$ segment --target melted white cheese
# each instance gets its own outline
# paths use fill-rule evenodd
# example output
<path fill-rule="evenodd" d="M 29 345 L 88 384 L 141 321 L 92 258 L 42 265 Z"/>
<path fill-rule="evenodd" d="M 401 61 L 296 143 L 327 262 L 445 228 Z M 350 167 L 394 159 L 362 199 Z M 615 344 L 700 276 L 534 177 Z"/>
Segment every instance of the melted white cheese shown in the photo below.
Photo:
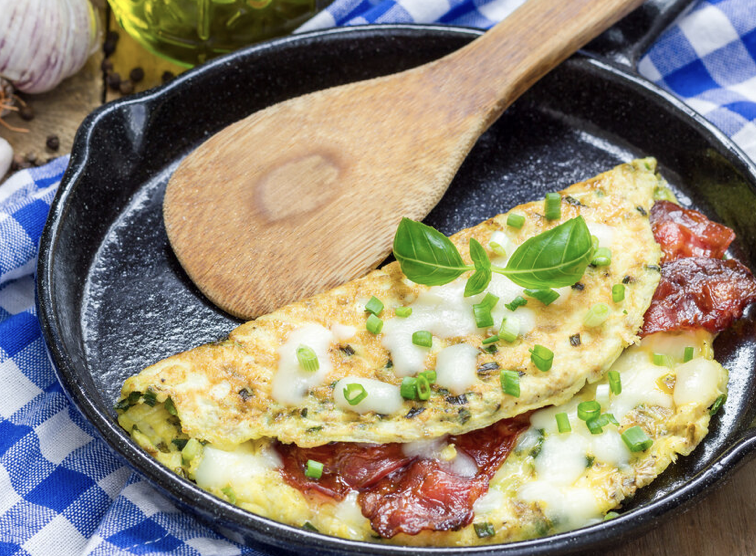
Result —
<path fill-rule="evenodd" d="M 359 534 L 364 527 L 366 519 L 363 515 L 360 507 L 358 503 L 358 491 L 351 491 L 346 496 L 337 506 L 334 514 L 335 518 L 348 527 L 353 534 Z"/>
<path fill-rule="evenodd" d="M 329 350 L 331 344 L 334 340 L 334 333 L 319 324 L 308 324 L 291 332 L 285 344 L 278 349 L 279 356 L 278 369 L 272 381 L 272 396 L 275 401 L 285 405 L 297 405 L 303 401 L 310 388 L 323 384 L 333 367 L 330 359 Z M 296 350 L 300 345 L 304 345 L 314 350 L 317 356 L 319 364 L 319 370 L 312 372 L 304 371 L 299 364 L 296 354 Z"/>
<path fill-rule="evenodd" d="M 657 381 L 671 372 L 671 368 L 654 365 L 651 361 L 649 352 L 635 346 L 626 350 L 611 368 L 620 372 L 621 376 L 622 391 L 621 395 L 612 397 L 607 411 L 613 414 L 616 419 L 620 421 L 633 409 L 642 404 L 671 408 L 674 402 L 672 396 L 660 389 Z"/>
<path fill-rule="evenodd" d="M 555 485 L 571 485 L 585 473 L 589 444 L 581 434 L 574 434 L 550 435 L 545 438 L 540 452 L 535 461 L 535 469 L 539 480 Z"/>
<path fill-rule="evenodd" d="M 476 500 L 473 505 L 473 511 L 476 516 L 494 512 L 506 503 L 506 495 L 501 491 L 497 489 L 490 489 L 487 493 Z"/>
<path fill-rule="evenodd" d="M 370 412 L 374 412 L 385 415 L 389 415 L 399 411 L 403 404 L 403 399 L 397 386 L 372 379 L 357 377 L 345 377 L 338 381 L 334 388 L 334 401 L 340 409 L 353 411 L 362 414 Z M 350 405 L 344 396 L 344 391 L 348 384 L 355 384 L 362 385 L 368 396 L 355 405 Z"/>
<path fill-rule="evenodd" d="M 604 224 L 589 222 L 587 226 L 591 234 L 598 239 L 598 247 L 601 248 L 605 247 L 611 249 L 614 241 L 614 229 L 610 226 Z"/>
<path fill-rule="evenodd" d="M 695 403 L 705 407 L 711 405 L 721 393 L 718 385 L 723 382 L 722 368 L 712 361 L 702 358 L 696 358 L 688 362 L 680 365 L 676 369 L 676 378 L 673 396 L 675 404 L 679 406 L 689 403 Z"/>
<path fill-rule="evenodd" d="M 437 375 L 436 384 L 447 389 L 454 395 L 458 395 L 467 391 L 477 380 L 476 365 L 478 350 L 469 344 L 456 344 L 443 349 L 437 354 L 436 371 Z"/>
<path fill-rule="evenodd" d="M 556 486 L 549 482 L 537 480 L 526 484 L 519 490 L 518 497 L 527 502 L 539 502 L 543 508 L 547 517 L 554 522 L 557 530 L 563 531 L 580 527 L 601 521 L 602 515 L 599 505 L 592 491 L 588 488 Z"/>
<path fill-rule="evenodd" d="M 260 475 L 267 471 L 279 468 L 283 465 L 276 451 L 271 448 L 264 449 L 256 454 L 250 443 L 244 443 L 232 451 L 221 450 L 210 445 L 204 447 L 202 460 L 199 465 L 195 474 L 195 481 L 201 488 L 210 489 L 220 489 L 232 486 L 240 498 L 245 498 L 245 486 L 251 477 Z M 248 498 L 255 498 L 251 494 Z"/>
<path fill-rule="evenodd" d="M 345 341 L 349 340 L 355 336 L 356 332 L 356 327 L 337 323 L 332 325 L 331 330 L 336 340 L 341 341 Z"/>

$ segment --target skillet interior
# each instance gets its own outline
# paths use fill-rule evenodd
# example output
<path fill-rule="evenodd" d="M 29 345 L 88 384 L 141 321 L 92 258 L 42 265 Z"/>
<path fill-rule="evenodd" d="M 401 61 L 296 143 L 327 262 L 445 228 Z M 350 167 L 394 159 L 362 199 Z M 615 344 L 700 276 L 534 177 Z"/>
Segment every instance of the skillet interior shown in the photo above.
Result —
<path fill-rule="evenodd" d="M 332 539 L 261 519 L 222 502 L 172 474 L 134 446 L 115 422 L 112 408 L 124 379 L 161 358 L 223 336 L 239 323 L 210 304 L 189 281 L 170 250 L 162 223 L 161 204 L 166 180 L 182 156 L 213 132 L 259 108 L 317 89 L 404 69 L 441 56 L 478 36 L 478 31 L 422 26 L 380 26 L 326 31 L 261 45 L 219 60 L 181 77 L 167 87 L 105 106 L 89 118 L 79 131 L 71 160 L 42 239 L 38 277 L 38 307 L 46 340 L 64 388 L 112 448 L 174 500 L 235 540 L 261 541 L 284 547 L 347 553 L 459 553 L 458 549 L 399 549 Z M 506 112 L 478 142 L 442 201 L 425 221 L 449 234 L 511 207 L 589 177 L 633 157 L 653 155 L 682 200 L 735 229 L 739 239 L 730 251 L 753 270 L 756 260 L 756 169 L 724 137 L 680 104 L 639 79 L 601 61 L 577 55 L 554 71 Z M 472 553 L 522 554 L 563 553 L 600 547 L 651 526 L 659 516 L 694 497 L 751 453 L 756 442 L 748 427 L 755 415 L 756 321 L 749 317 L 716 340 L 716 356 L 731 372 L 730 397 L 702 445 L 689 458 L 683 458 L 626 506 L 623 517 L 589 528 L 536 541 L 468 550 Z M 381 200 L 364 199 L 366 208 Z"/>

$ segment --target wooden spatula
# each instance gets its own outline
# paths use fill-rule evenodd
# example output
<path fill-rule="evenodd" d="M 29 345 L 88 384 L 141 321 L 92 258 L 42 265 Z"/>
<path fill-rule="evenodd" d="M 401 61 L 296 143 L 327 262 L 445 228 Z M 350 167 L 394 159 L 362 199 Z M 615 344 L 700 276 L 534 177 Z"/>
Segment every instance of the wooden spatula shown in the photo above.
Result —
<path fill-rule="evenodd" d="M 324 90 L 293 99 L 257 112 L 214 135 L 181 163 L 168 184 L 164 204 L 164 218 L 169 240 L 186 273 L 209 299 L 232 315 L 249 319 L 364 274 L 390 253 L 393 235 L 402 216 L 420 220 L 437 204 L 474 142 L 509 105 L 545 73 L 640 4 L 643 0 L 529 0 L 509 17 L 469 45 L 437 61 L 401 73 Z"/>

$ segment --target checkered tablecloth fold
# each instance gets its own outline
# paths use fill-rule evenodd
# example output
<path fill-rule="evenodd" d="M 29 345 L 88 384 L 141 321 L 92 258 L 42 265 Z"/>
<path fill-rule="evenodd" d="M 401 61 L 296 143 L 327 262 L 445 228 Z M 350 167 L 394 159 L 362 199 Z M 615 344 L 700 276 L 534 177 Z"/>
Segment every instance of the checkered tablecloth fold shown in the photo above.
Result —
<path fill-rule="evenodd" d="M 34 308 L 34 277 L 38 243 L 49 208 L 69 159 L 63 156 L 44 166 L 19 172 L 0 186 L 0 555 L 133 555 L 137 554 L 210 555 L 265 554 L 264 550 L 244 547 L 223 538 L 176 507 L 154 491 L 149 484 L 118 461 L 64 395 L 47 358 Z M 639 64 L 641 74 L 679 96 L 738 143 L 751 158 L 756 159 L 756 10 L 753 0 L 701 0 L 662 35 Z M 519 6 L 524 0 L 337 0 L 304 26 L 303 30 L 340 25 L 399 22 L 437 23 L 489 28 Z"/>

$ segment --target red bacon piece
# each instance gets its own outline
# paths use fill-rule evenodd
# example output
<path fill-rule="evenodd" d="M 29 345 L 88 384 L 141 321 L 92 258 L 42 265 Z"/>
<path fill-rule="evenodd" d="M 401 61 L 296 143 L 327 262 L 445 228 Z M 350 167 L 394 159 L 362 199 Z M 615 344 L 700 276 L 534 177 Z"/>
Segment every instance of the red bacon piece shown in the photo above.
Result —
<path fill-rule="evenodd" d="M 656 242 L 661 246 L 663 254 L 661 262 L 664 263 L 687 257 L 708 257 L 721 259 L 730 244 L 735 238 L 735 233 L 728 227 L 711 221 L 704 215 L 697 211 L 683 208 L 672 202 L 663 200 L 655 202 L 650 213 L 650 221 Z"/>
<path fill-rule="evenodd" d="M 437 460 L 420 459 L 386 477 L 358 497 L 364 516 L 370 519 L 373 529 L 386 539 L 400 532 L 413 535 L 423 530 L 447 530 L 458 529 L 472 522 L 474 502 L 488 491 L 489 481 L 510 453 L 520 433 L 528 428 L 530 413 L 501 421 L 490 426 L 461 435 L 451 436 L 448 441 L 455 444 L 457 451 L 472 458 L 478 467 L 477 473 L 472 477 L 463 477 L 453 473 Z"/>
<path fill-rule="evenodd" d="M 301 448 L 291 444 L 277 444 L 277 449 L 283 460 L 282 475 L 287 482 L 305 492 L 316 491 L 341 501 L 350 490 L 367 488 L 394 471 L 409 464 L 413 458 L 404 455 L 400 444 L 396 443 L 379 445 L 339 442 L 312 448 Z M 308 460 L 313 460 L 324 464 L 323 476 L 316 481 L 305 476 Z"/>
<path fill-rule="evenodd" d="M 458 452 L 471 458 L 476 463 L 477 471 L 473 477 L 456 475 L 448 465 L 435 459 L 411 458 L 404 455 L 400 444 L 371 445 L 347 443 L 334 443 L 314 448 L 300 448 L 294 445 L 277 444 L 277 449 L 283 460 L 282 476 L 290 484 L 306 493 L 318 492 L 338 500 L 343 499 L 350 490 L 360 491 L 358 499 L 364 516 L 370 519 L 374 530 L 386 539 L 399 533 L 416 534 L 423 530 L 443 530 L 456 529 L 471 523 L 473 516 L 472 507 L 475 501 L 488 490 L 488 483 L 513 448 L 517 438 L 529 425 L 529 413 L 466 434 L 449 437 L 449 442 L 454 443 Z M 324 473 L 319 480 L 308 479 L 304 473 L 309 459 L 324 463 Z"/>
<path fill-rule="evenodd" d="M 664 264 L 661 268 L 661 281 L 655 292 L 650 306 L 645 315 L 641 336 L 663 331 L 703 328 L 713 333 L 721 331 L 729 327 L 733 321 L 741 317 L 745 307 L 756 300 L 756 281 L 751 273 L 744 265 L 733 259 L 727 260 L 697 257 L 680 259 Z"/>
<path fill-rule="evenodd" d="M 385 478 L 373 488 L 361 493 L 358 498 L 364 516 L 370 519 L 373 529 L 384 538 L 390 538 L 400 532 L 413 535 L 425 529 L 438 531 L 457 529 L 470 523 L 473 518 L 472 506 L 476 500 L 488 490 L 488 477 L 481 473 L 473 477 L 461 477 L 446 469 L 437 460 L 417 459 L 410 465 Z"/>

